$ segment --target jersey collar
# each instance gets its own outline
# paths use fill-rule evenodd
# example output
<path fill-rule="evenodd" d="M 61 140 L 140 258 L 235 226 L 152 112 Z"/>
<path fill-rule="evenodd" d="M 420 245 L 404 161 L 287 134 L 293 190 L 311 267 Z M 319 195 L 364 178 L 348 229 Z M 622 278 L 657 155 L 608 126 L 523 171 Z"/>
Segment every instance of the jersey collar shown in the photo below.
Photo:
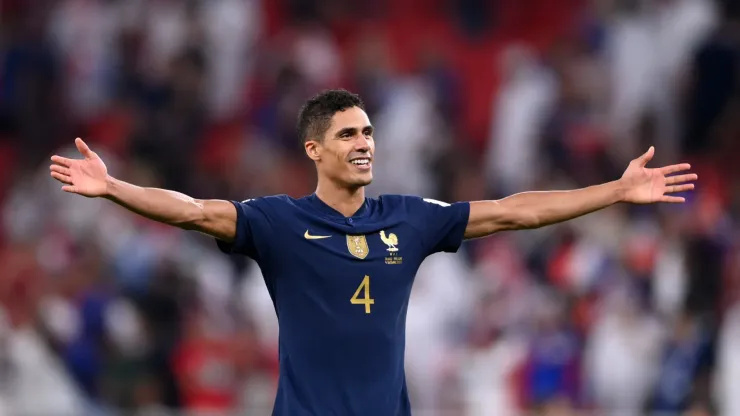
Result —
<path fill-rule="evenodd" d="M 368 212 L 368 201 L 366 197 L 364 202 L 361 206 L 352 216 L 346 217 L 342 214 L 324 202 L 314 193 L 305 198 L 311 206 L 323 214 L 334 219 L 345 220 L 350 218 L 357 219 L 364 217 Z"/>

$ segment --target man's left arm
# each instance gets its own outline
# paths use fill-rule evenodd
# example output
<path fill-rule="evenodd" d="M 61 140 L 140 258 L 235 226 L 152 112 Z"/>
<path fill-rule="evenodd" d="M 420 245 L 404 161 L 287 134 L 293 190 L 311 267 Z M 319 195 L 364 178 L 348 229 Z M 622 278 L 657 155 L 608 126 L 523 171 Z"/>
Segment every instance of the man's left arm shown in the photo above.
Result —
<path fill-rule="evenodd" d="M 690 169 L 690 165 L 685 163 L 654 169 L 645 167 L 655 154 L 652 146 L 646 153 L 631 162 L 621 178 L 612 182 L 575 190 L 559 191 L 523 192 L 500 200 L 471 202 L 469 218 L 465 233 L 465 239 L 483 237 L 501 231 L 523 229 L 533 229 L 569 220 L 602 209 L 619 202 L 642 204 L 661 202 L 674 203 L 684 203 L 684 198 L 669 194 L 691 190 L 695 187 L 692 182 L 698 179 L 697 175 L 688 173 L 672 176 L 668 176 Z"/>

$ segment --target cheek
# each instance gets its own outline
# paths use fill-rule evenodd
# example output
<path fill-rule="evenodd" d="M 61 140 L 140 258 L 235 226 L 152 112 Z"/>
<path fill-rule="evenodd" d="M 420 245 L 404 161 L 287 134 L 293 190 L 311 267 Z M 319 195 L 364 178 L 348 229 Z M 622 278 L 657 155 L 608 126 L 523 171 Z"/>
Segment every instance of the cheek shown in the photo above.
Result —
<path fill-rule="evenodd" d="M 330 149 L 325 149 L 323 153 L 323 157 L 322 158 L 327 165 L 334 167 L 331 169 L 336 169 L 344 163 L 344 157 L 340 149 L 336 148 Z"/>
<path fill-rule="evenodd" d="M 344 162 L 346 158 L 347 154 L 343 148 L 339 147 L 336 148 L 332 150 L 332 155 L 334 160 L 339 163 L 344 163 Z"/>

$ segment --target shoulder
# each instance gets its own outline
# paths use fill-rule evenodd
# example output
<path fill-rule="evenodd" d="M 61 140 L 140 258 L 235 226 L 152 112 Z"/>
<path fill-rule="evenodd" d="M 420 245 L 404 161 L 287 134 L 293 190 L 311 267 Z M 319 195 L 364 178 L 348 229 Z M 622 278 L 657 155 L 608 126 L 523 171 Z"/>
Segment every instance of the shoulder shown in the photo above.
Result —
<path fill-rule="evenodd" d="M 296 200 L 288 195 L 273 195 L 269 196 L 265 196 L 245 199 L 240 202 L 242 204 L 257 208 L 264 207 L 270 207 L 274 208 L 284 206 L 290 206 L 295 204 Z"/>
<path fill-rule="evenodd" d="M 281 218 L 289 218 L 292 214 L 296 200 L 286 195 L 274 195 L 268 196 L 249 198 L 240 201 L 231 201 L 237 206 L 237 211 L 250 218 L 259 219 L 277 220 Z"/>
<path fill-rule="evenodd" d="M 449 207 L 451 204 L 434 199 L 410 195 L 381 195 L 377 200 L 380 205 L 386 206 L 411 210 L 418 209 L 422 209 L 426 207 Z"/>
<path fill-rule="evenodd" d="M 461 202 L 449 203 L 435 199 L 417 196 L 401 195 L 387 195 L 380 198 L 383 203 L 383 210 L 389 205 L 393 211 L 403 213 L 409 221 L 421 227 L 427 227 L 430 221 L 436 221 L 460 218 L 467 221 L 469 213 L 469 202 Z"/>
<path fill-rule="evenodd" d="M 413 225 L 417 227 L 424 227 L 435 215 L 439 211 L 445 211 L 441 208 L 450 206 L 450 204 L 437 200 L 411 195 L 382 195 L 377 199 L 377 203 L 381 211 L 398 218 L 399 216 Z"/>

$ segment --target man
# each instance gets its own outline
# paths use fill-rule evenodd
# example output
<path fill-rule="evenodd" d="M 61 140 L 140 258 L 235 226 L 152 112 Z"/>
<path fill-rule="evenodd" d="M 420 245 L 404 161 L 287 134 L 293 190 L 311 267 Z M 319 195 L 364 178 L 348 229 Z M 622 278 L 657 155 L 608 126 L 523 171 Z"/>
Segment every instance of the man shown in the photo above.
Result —
<path fill-rule="evenodd" d="M 326 91 L 309 100 L 299 114 L 298 130 L 307 154 L 316 164 L 319 180 L 314 194 L 296 200 L 284 195 L 258 198 L 239 202 L 200 200 L 172 191 L 139 187 L 110 177 L 102 160 L 79 138 L 75 142 L 84 159 L 76 160 L 52 156 L 51 176 L 64 184 L 62 190 L 90 197 L 104 197 L 142 216 L 188 230 L 196 230 L 215 237 L 222 251 L 250 256 L 261 268 L 279 320 L 280 378 L 273 415 L 410 415 L 404 371 L 405 318 L 413 279 L 422 261 L 433 252 L 455 252 L 464 239 L 487 236 L 498 231 L 535 228 L 575 218 L 619 202 L 644 203 L 662 202 L 681 203 L 685 199 L 667 194 L 693 189 L 694 174 L 667 175 L 689 169 L 688 163 L 653 170 L 644 167 L 654 154 L 653 148 L 631 163 L 620 180 L 574 191 L 521 193 L 498 201 L 459 202 L 451 204 L 410 196 L 389 195 L 374 199 L 365 198 L 364 187 L 371 182 L 375 145 L 372 128 L 359 97 L 344 90 Z"/>

